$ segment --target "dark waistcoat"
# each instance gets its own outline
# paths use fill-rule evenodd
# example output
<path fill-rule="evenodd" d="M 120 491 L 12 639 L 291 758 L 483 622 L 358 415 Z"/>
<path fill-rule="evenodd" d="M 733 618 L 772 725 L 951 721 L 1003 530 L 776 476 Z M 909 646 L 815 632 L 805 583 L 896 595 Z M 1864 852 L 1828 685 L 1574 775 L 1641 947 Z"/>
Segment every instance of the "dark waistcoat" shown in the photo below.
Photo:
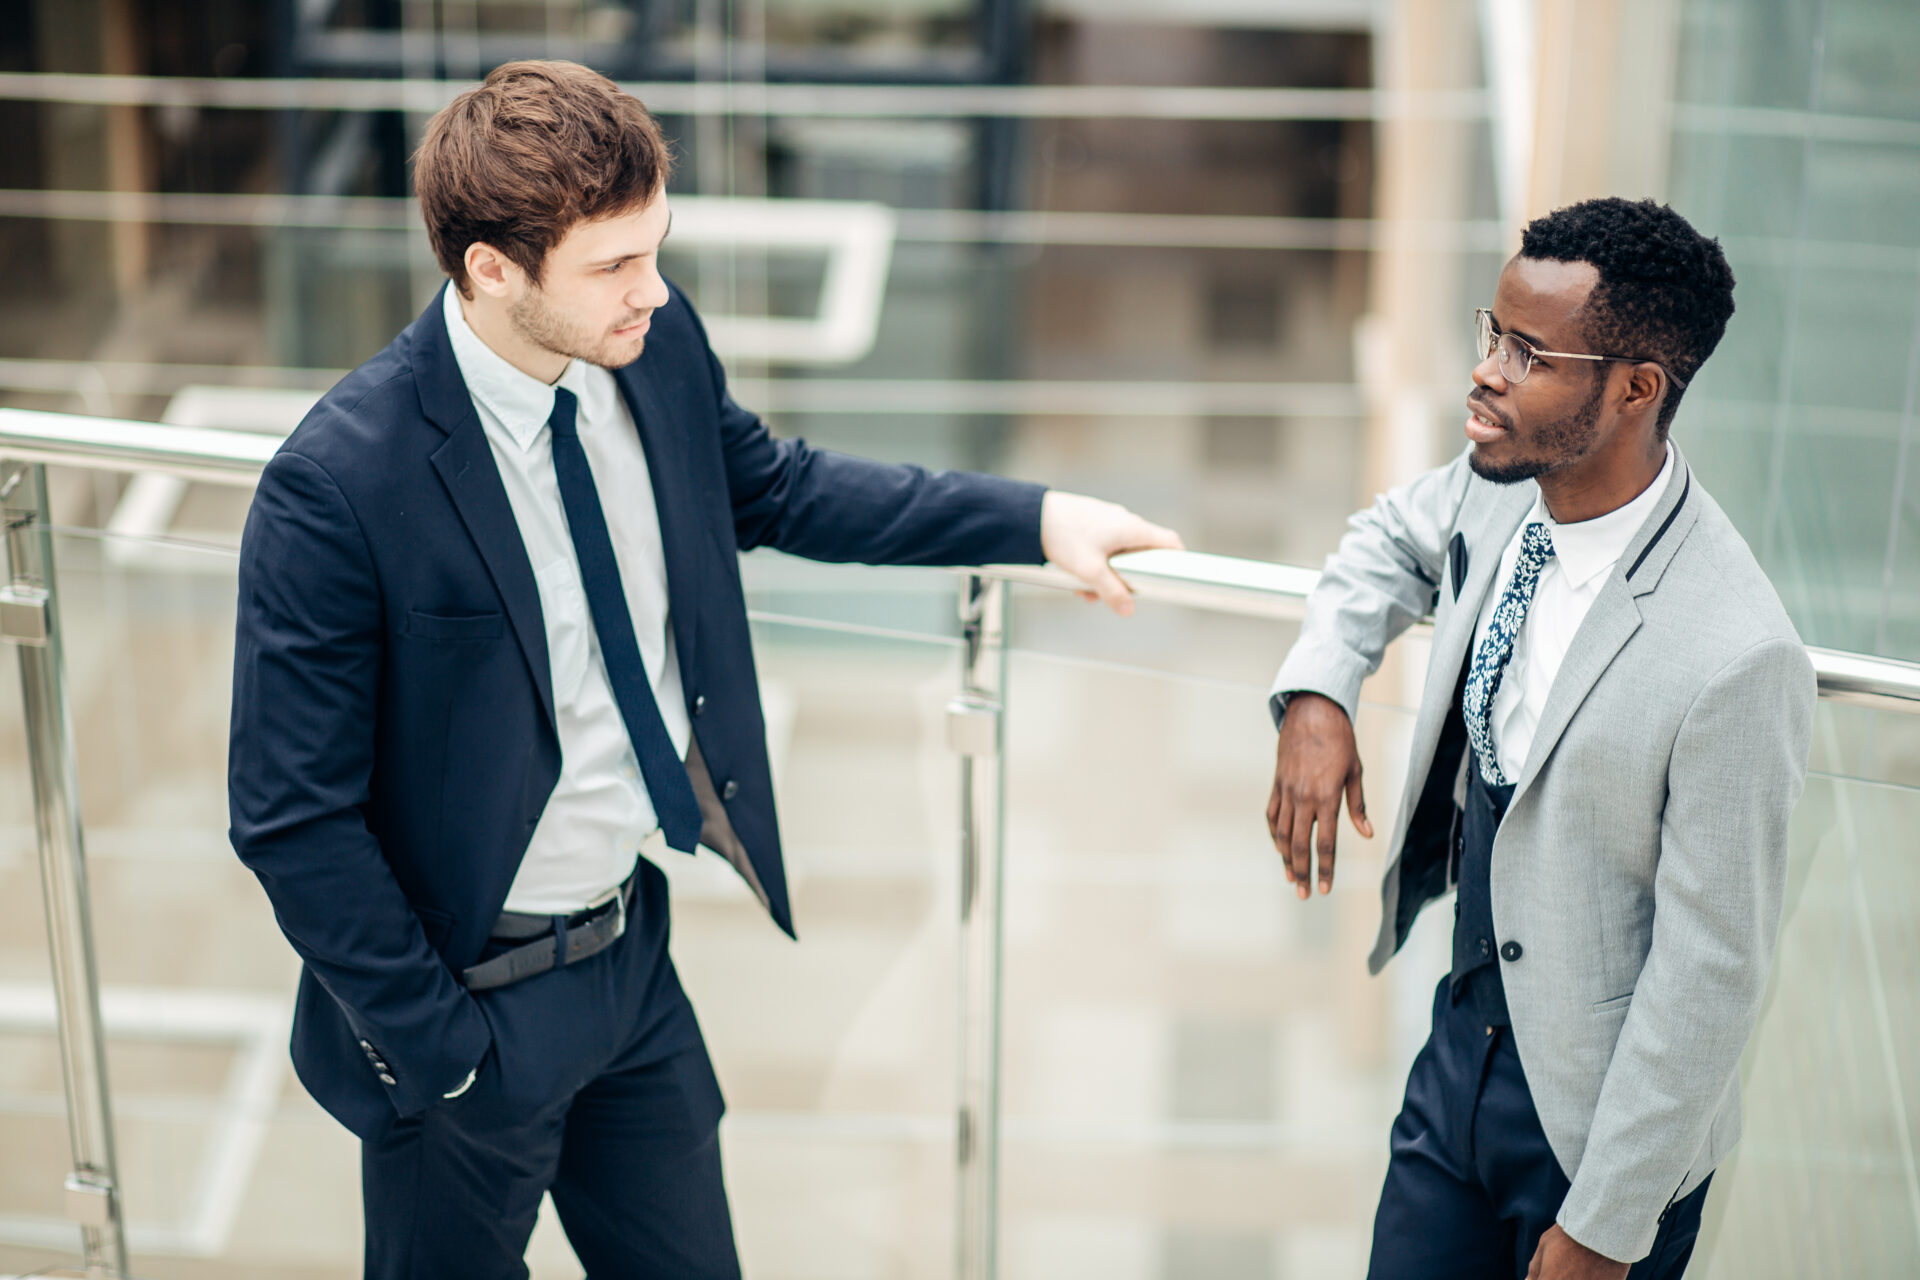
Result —
<path fill-rule="evenodd" d="M 1468 783 L 1464 808 L 1457 825 L 1458 879 L 1451 979 L 1454 1002 L 1471 1000 L 1487 1026 L 1510 1026 L 1500 967 L 1500 956 L 1503 943 L 1495 933 L 1491 907 L 1490 872 L 1494 838 L 1516 788 L 1512 784 L 1490 786 L 1481 778 L 1477 756 L 1470 749 L 1467 764 Z"/>

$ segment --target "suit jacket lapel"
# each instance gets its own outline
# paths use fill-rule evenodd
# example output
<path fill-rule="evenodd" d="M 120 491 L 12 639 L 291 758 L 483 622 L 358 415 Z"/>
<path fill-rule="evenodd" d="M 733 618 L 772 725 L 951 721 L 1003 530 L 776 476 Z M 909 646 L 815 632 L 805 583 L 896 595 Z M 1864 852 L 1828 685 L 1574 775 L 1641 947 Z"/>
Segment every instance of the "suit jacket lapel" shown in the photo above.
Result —
<path fill-rule="evenodd" d="M 1494 498 L 1471 522 L 1463 521 L 1468 563 L 1467 573 L 1444 627 L 1435 633 L 1429 662 L 1435 678 L 1445 685 L 1444 696 L 1450 698 L 1476 629 L 1478 618 L 1506 547 L 1520 523 L 1537 498 L 1537 487 L 1529 483 L 1497 489 Z"/>
<path fill-rule="evenodd" d="M 1483 602 L 1496 572 L 1504 548 L 1538 494 L 1532 483 L 1499 488 L 1474 484 L 1455 523 L 1466 548 L 1467 571 L 1457 596 L 1444 578 L 1440 588 L 1442 602 L 1452 597 L 1445 619 L 1436 628 L 1430 647 L 1425 688 L 1415 730 L 1414 777 L 1426 778 L 1435 767 L 1449 767 L 1436 759 L 1447 721 L 1454 710 L 1458 679 Z M 1423 793 L 1424 783 L 1405 788 L 1397 830 L 1405 834 Z"/>
<path fill-rule="evenodd" d="M 614 375 L 637 426 L 647 462 L 666 565 L 670 618 L 684 690 L 690 699 L 697 688 L 699 563 L 701 530 L 700 495 L 692 492 L 693 470 L 689 463 L 687 442 L 677 420 L 658 391 L 656 374 L 643 370 L 644 357 L 616 371 Z"/>
<path fill-rule="evenodd" d="M 1629 545 L 1599 593 L 1578 631 L 1553 683 L 1515 791 L 1515 802 L 1531 786 L 1573 717 L 1616 656 L 1642 624 L 1637 598 L 1650 592 L 1696 517 L 1699 505 L 1691 500 L 1691 472 L 1676 450 L 1666 493 Z"/>
<path fill-rule="evenodd" d="M 524 656 L 550 727 L 555 725 L 549 654 L 537 587 L 519 529 L 470 394 L 461 376 L 448 339 L 440 294 L 414 324 L 413 363 L 423 411 L 448 437 L 430 458 L 489 571 Z"/>
<path fill-rule="evenodd" d="M 1606 582 L 1581 625 L 1551 687 L 1515 791 L 1515 802 L 1528 788 L 1575 713 L 1618 652 L 1641 626 L 1641 615 L 1632 595 L 1616 571 Z"/>

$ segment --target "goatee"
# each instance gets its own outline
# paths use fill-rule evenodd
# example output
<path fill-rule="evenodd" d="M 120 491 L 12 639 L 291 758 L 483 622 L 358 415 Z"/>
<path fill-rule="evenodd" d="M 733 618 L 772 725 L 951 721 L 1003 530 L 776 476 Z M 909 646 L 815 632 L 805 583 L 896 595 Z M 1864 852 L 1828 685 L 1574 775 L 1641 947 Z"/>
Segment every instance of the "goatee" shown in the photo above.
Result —
<path fill-rule="evenodd" d="M 1499 485 L 1510 485 L 1539 477 L 1578 460 L 1591 450 L 1596 436 L 1595 428 L 1606 383 L 1605 378 L 1596 378 L 1591 395 L 1570 417 L 1534 428 L 1531 441 L 1538 451 L 1533 456 L 1514 459 L 1502 464 L 1491 463 L 1483 455 L 1482 447 L 1477 443 L 1467 458 L 1470 468 L 1480 478 Z"/>

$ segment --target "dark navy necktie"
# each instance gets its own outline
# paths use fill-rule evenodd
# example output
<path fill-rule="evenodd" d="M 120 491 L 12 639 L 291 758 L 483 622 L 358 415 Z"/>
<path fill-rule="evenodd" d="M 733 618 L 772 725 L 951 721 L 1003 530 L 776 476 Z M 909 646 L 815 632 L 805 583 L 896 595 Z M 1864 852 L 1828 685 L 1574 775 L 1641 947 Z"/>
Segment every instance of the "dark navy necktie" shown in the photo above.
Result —
<path fill-rule="evenodd" d="M 556 388 L 551 427 L 553 464 L 584 590 L 612 692 L 623 719 L 660 826 L 670 847 L 688 852 L 695 850 L 703 823 L 700 808 L 685 767 L 671 743 L 643 663 L 604 514 L 577 428 L 577 398 L 570 391 Z"/>

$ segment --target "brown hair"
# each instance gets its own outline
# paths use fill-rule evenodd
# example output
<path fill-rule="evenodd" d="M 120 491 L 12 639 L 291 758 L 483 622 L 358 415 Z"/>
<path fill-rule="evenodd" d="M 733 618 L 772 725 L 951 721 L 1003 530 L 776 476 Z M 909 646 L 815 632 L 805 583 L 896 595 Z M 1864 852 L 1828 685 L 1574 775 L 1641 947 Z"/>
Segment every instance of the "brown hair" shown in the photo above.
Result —
<path fill-rule="evenodd" d="M 441 266 L 464 297 L 471 297 L 463 256 L 470 245 L 481 241 L 499 250 L 539 284 L 545 255 L 579 222 L 625 213 L 646 203 L 667 184 L 672 158 L 657 124 L 643 105 L 597 72 L 567 61 L 516 61 L 498 66 L 479 87 L 466 91 L 430 120 L 414 160 L 414 181 L 432 247 Z"/>

